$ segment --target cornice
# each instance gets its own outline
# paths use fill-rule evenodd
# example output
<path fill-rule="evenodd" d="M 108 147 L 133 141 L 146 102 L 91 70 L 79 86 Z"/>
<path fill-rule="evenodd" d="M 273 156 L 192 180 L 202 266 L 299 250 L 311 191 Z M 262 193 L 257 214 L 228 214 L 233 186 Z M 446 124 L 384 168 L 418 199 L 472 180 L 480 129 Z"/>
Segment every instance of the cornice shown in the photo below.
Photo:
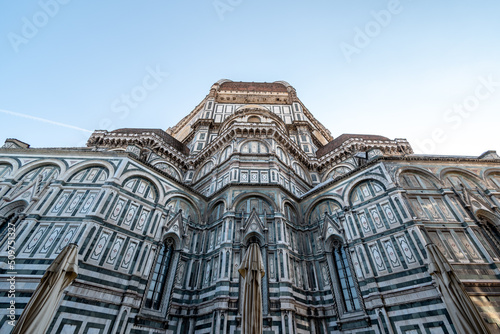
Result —
<path fill-rule="evenodd" d="M 357 152 L 365 152 L 374 149 L 378 149 L 382 151 L 384 155 L 404 155 L 413 153 L 411 147 L 407 141 L 403 139 L 387 140 L 369 140 L 355 137 L 347 140 L 338 147 L 326 154 L 318 158 L 318 172 L 326 169 L 333 164 L 339 163 L 350 157 Z"/>
<path fill-rule="evenodd" d="M 368 161 L 367 163 L 352 170 L 344 174 L 317 186 L 300 197 L 300 202 L 319 192 L 333 185 L 333 184 L 346 179 L 363 170 L 373 166 L 380 162 L 389 161 L 423 161 L 434 162 L 438 161 L 443 162 L 466 162 L 485 163 L 500 164 L 500 159 L 483 159 L 468 157 L 450 157 L 428 156 L 419 156 L 410 155 L 406 156 L 380 156 Z"/>
<path fill-rule="evenodd" d="M 225 147 L 233 139 L 243 134 L 249 138 L 274 138 L 299 161 L 310 169 L 313 168 L 313 164 L 316 159 L 302 152 L 299 146 L 291 140 L 288 134 L 283 133 L 279 127 L 277 127 L 271 123 L 234 123 L 231 127 L 223 131 L 218 137 L 195 156 L 190 159 L 190 163 L 195 168 L 200 165 L 217 152 Z"/>
<path fill-rule="evenodd" d="M 68 158 L 75 158 L 75 152 L 79 156 L 89 157 L 96 156 L 100 156 L 108 158 L 111 157 L 129 157 L 129 152 L 113 151 L 109 151 L 97 150 L 90 148 L 25 148 L 0 148 L 0 154 L 11 155 L 41 155 L 40 158 L 48 155 L 55 156 L 53 155 L 62 156 L 71 154 Z"/>
<path fill-rule="evenodd" d="M 141 133 L 111 132 L 99 130 L 93 133 L 89 139 L 87 144 L 89 147 L 120 148 L 125 148 L 129 145 L 137 145 L 142 148 L 146 148 L 164 158 L 168 158 L 185 170 L 189 169 L 186 163 L 188 156 L 174 147 L 160 136 L 152 131 L 151 132 L 145 131 Z"/>
<path fill-rule="evenodd" d="M 205 103 L 211 96 L 212 98 L 211 94 L 209 94 L 186 116 L 182 119 L 174 126 L 167 129 L 166 132 L 175 138 L 180 141 L 184 141 L 184 138 L 178 138 L 177 136 L 177 132 L 185 126 L 186 126 L 191 119 L 201 110 L 202 110 Z"/>

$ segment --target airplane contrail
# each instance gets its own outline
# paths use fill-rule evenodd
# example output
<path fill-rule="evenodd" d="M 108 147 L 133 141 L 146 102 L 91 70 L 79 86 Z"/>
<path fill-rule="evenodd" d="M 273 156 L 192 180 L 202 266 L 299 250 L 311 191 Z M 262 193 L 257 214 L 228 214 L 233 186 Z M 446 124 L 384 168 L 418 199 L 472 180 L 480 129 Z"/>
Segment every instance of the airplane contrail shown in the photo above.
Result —
<path fill-rule="evenodd" d="M 72 129 L 84 132 L 90 133 L 94 132 L 89 130 L 81 128 L 75 126 L 62 123 L 46 119 L 29 115 L 11 111 L 0 109 L 0 112 L 16 116 L 30 119 L 55 125 Z"/>

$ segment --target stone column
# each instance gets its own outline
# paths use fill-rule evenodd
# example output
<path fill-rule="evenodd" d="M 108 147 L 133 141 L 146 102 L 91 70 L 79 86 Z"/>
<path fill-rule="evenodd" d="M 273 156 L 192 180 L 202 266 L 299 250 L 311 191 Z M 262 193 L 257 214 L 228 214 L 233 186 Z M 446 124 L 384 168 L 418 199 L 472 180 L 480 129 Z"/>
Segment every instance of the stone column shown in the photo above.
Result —
<path fill-rule="evenodd" d="M 293 333 L 292 334 L 296 331 L 294 331 L 293 316 L 293 312 L 287 311 L 288 315 L 288 319 L 289 333 Z"/>
<path fill-rule="evenodd" d="M 227 332 L 227 317 L 228 317 L 223 310 L 222 312 L 221 310 L 222 314 L 222 319 L 223 325 L 222 334 L 226 334 Z"/>
<path fill-rule="evenodd" d="M 221 314 L 219 310 L 216 310 L 216 321 L 214 325 L 215 326 L 215 330 L 214 333 L 216 334 L 220 334 L 220 328 L 221 318 Z"/>
<path fill-rule="evenodd" d="M 267 250 L 267 246 L 263 246 L 265 247 L 261 248 L 261 252 L 264 264 L 265 270 L 265 275 L 262 279 L 262 283 L 263 307 L 263 315 L 268 315 L 269 313 L 268 300 L 268 284 L 269 276 L 268 261 Z"/>
<path fill-rule="evenodd" d="M 284 274 L 284 278 L 285 280 L 289 280 L 288 262 L 287 260 L 288 256 L 287 252 L 285 251 L 283 251 L 283 258 Z"/>

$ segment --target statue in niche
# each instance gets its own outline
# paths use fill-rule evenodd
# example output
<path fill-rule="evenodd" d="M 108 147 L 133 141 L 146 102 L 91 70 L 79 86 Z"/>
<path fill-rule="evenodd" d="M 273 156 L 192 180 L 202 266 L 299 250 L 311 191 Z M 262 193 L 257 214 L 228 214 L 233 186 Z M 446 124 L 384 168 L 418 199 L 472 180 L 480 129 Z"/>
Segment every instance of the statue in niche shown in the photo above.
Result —
<path fill-rule="evenodd" d="M 219 229 L 217 235 L 217 244 L 219 245 L 221 242 L 222 229 Z"/>
<path fill-rule="evenodd" d="M 324 283 L 324 285 L 329 285 L 328 275 L 326 265 L 322 265 L 322 271 Z"/>
<path fill-rule="evenodd" d="M 189 249 L 190 244 L 191 234 L 190 232 L 187 232 L 185 239 L 184 246 L 185 249 Z"/>
<path fill-rule="evenodd" d="M 322 242 L 322 241 L 321 237 L 318 237 L 317 240 L 317 247 L 318 251 L 321 251 L 319 252 L 323 251 Z"/>
<path fill-rule="evenodd" d="M 183 276 L 185 265 L 184 261 L 183 263 L 182 261 L 179 266 L 179 267 L 176 279 L 176 284 L 178 285 L 182 284 Z"/>
<path fill-rule="evenodd" d="M 205 281 L 205 285 L 207 285 L 209 283 L 210 279 L 210 274 L 211 264 L 209 260 L 207 263 L 206 270 Z"/>
<path fill-rule="evenodd" d="M 217 278 L 218 274 L 217 276 L 218 270 L 218 258 L 216 258 L 214 259 L 213 276 L 213 280 L 215 281 L 218 277 Z"/>
<path fill-rule="evenodd" d="M 300 273 L 300 269 L 298 265 L 295 269 L 296 269 L 296 273 L 298 280 L 298 285 L 301 286 L 302 286 L 302 277 Z"/>
<path fill-rule="evenodd" d="M 213 231 L 212 230 L 210 234 L 209 249 L 212 249 L 213 247 L 214 236 L 215 232 Z"/>

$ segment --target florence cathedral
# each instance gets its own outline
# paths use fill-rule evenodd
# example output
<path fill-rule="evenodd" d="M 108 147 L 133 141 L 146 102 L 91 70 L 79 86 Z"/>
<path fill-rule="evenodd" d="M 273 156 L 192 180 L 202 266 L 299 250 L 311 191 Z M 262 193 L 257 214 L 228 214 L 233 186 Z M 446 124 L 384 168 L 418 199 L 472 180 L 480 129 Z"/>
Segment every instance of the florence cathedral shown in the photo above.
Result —
<path fill-rule="evenodd" d="M 47 326 L 32 333 L 107 334 L 211 333 L 216 334 L 258 333 L 431 334 L 500 333 L 500 158 L 494 150 L 475 156 L 415 155 L 408 140 L 369 134 L 333 134 L 318 121 L 297 96 L 296 90 L 284 80 L 268 83 L 219 81 L 212 86 L 207 96 L 177 124 L 167 129 L 123 128 L 112 131 L 95 130 L 84 148 L 33 148 L 18 139 L 7 139 L 0 151 L 0 334 L 14 333 L 13 320 L 50 299 L 54 312 L 45 318 Z M 73 245 L 77 262 L 77 277 L 56 295 L 40 289 L 53 265 Z M 15 293 L 9 280 L 15 271 Z M 15 266 L 7 266 L 15 256 Z"/>

